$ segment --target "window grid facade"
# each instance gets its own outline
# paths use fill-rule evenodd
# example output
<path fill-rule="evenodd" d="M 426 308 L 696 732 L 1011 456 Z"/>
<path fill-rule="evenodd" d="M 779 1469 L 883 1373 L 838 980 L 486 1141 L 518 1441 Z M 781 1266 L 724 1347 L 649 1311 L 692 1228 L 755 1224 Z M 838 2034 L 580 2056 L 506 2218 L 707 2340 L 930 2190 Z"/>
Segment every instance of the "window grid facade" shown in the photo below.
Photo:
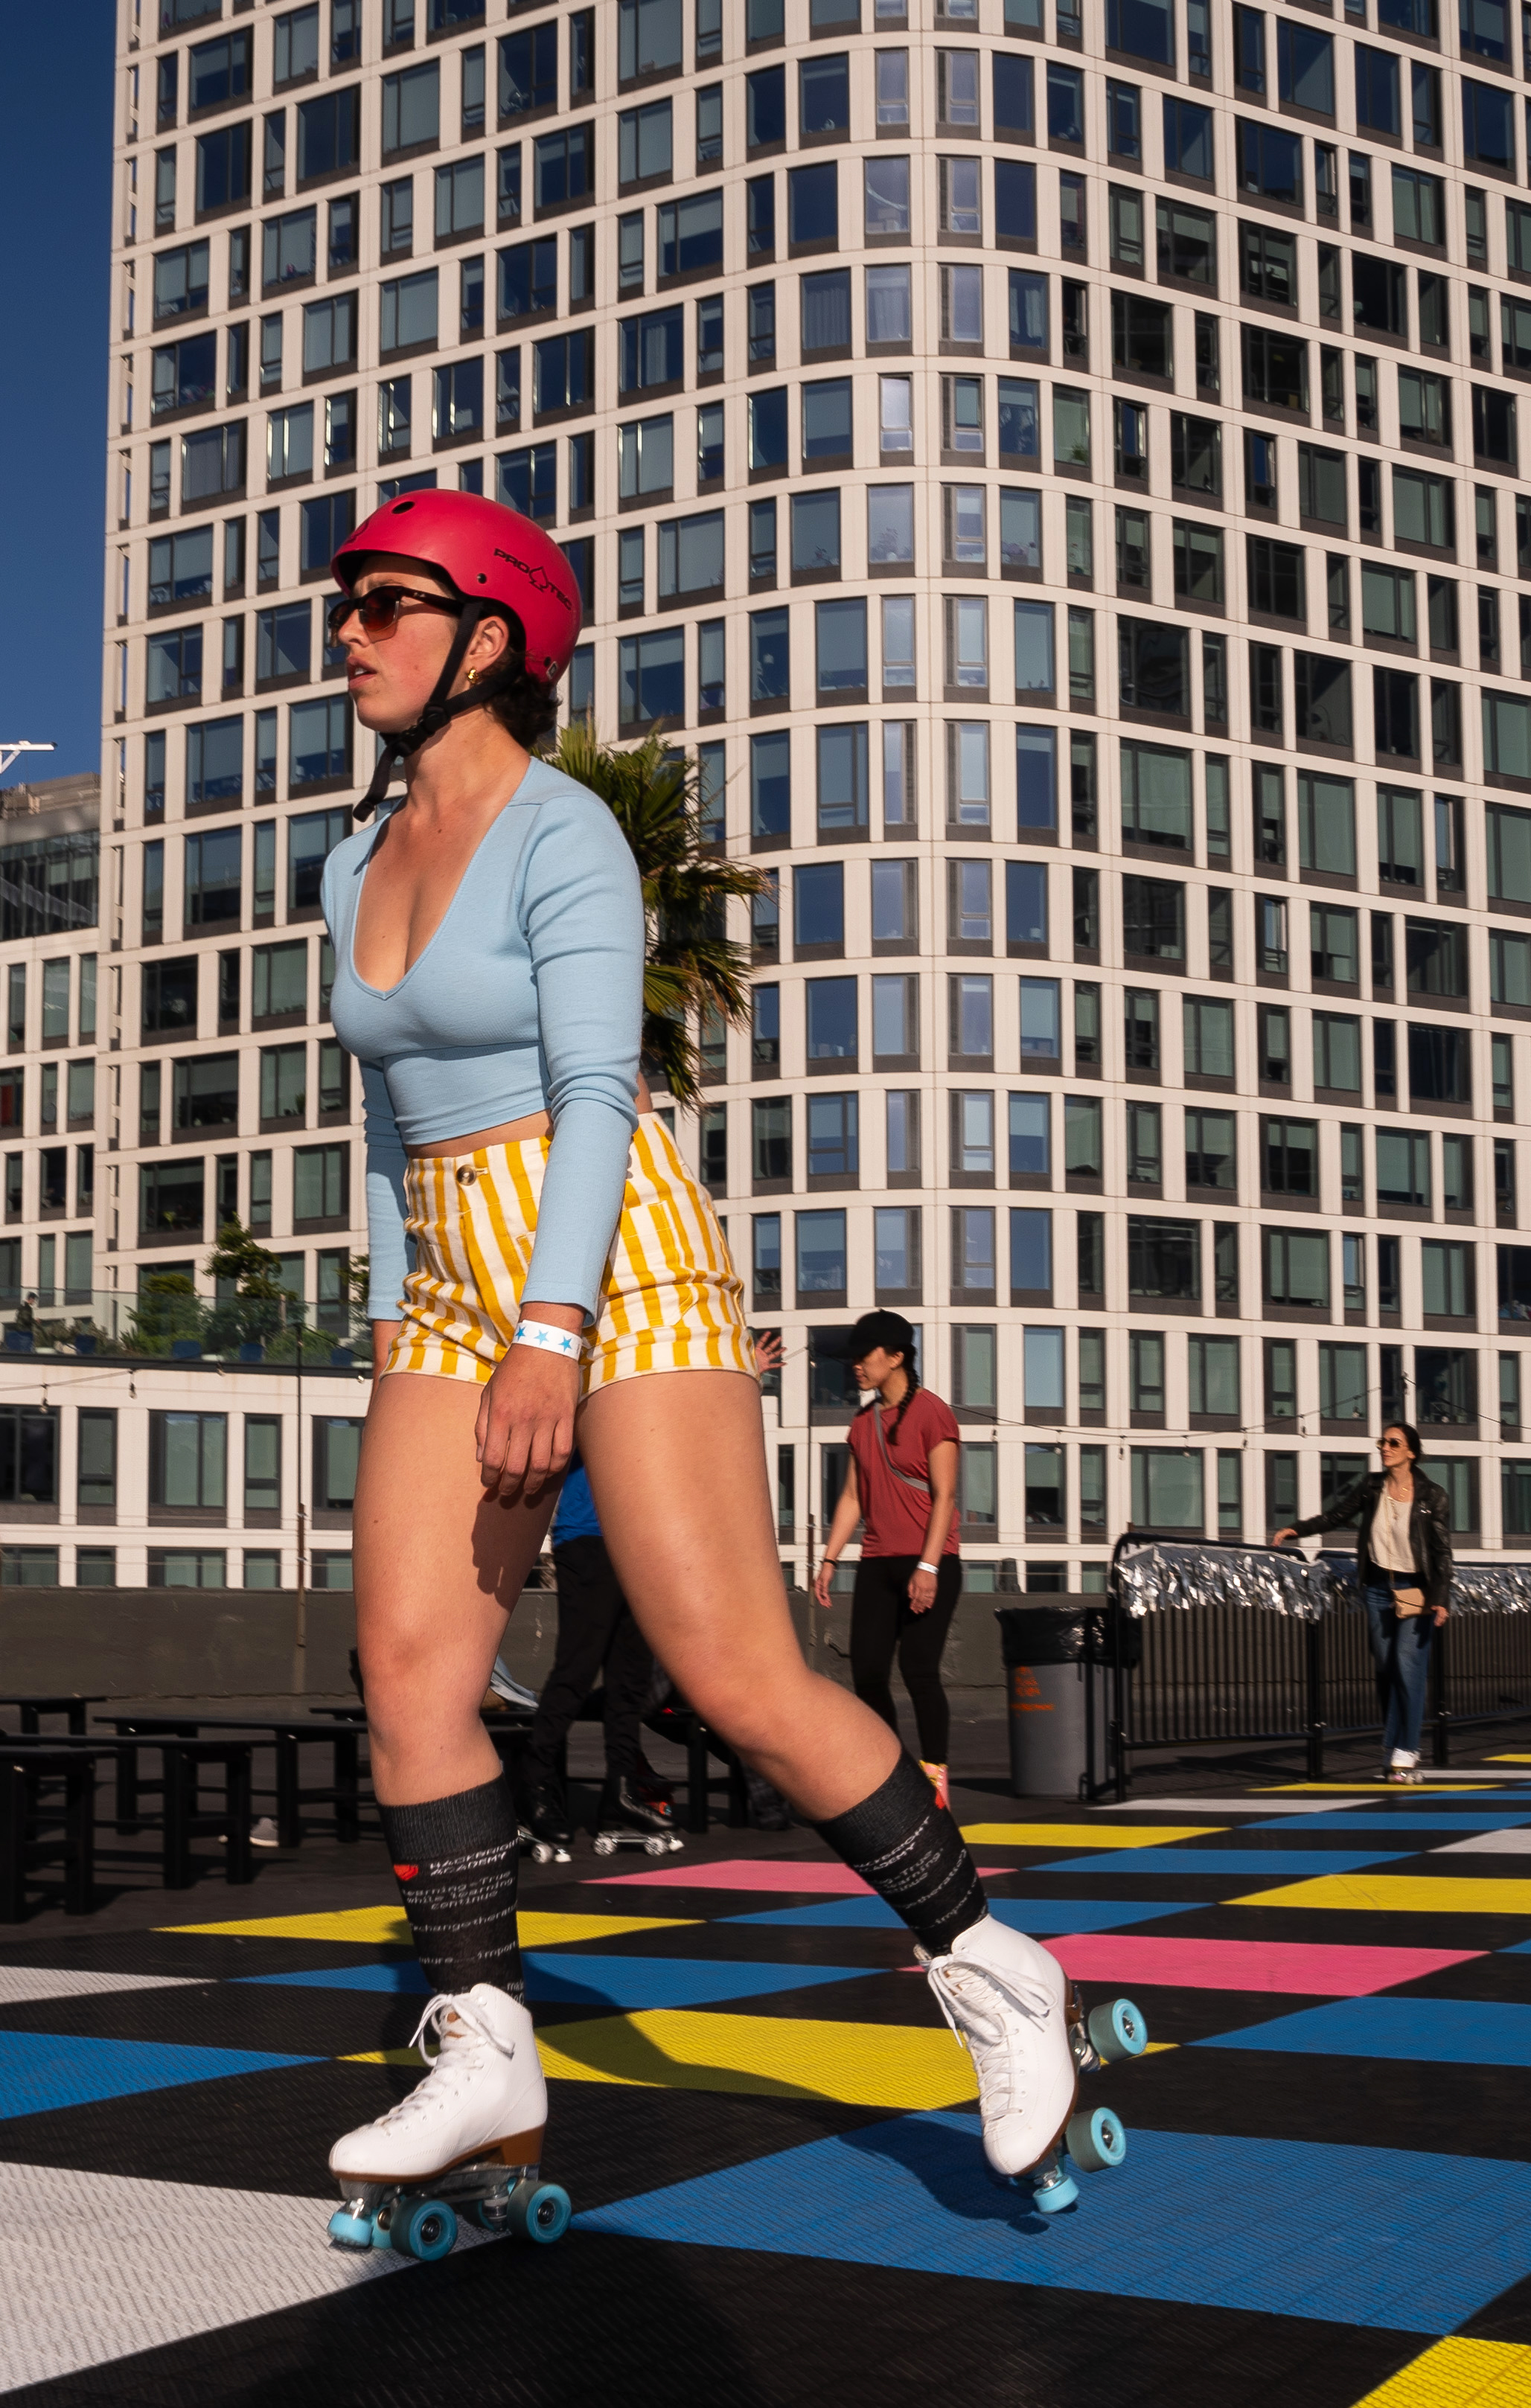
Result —
<path fill-rule="evenodd" d="M 1517 1326 L 1531 1311 L 1517 1127 L 1531 1070 L 1531 478 L 1522 486 L 1517 380 L 1531 366 L 1531 219 L 1518 29 L 1466 56 L 1448 10 L 1425 50 L 1364 9 L 1206 12 L 1182 1 L 1048 14 L 1049 0 L 978 0 L 971 17 L 878 6 L 816 35 L 804 0 L 604 0 L 591 12 L 390 7 L 362 10 L 359 50 L 319 11 L 315 59 L 282 79 L 267 8 L 160 25 L 153 0 L 122 0 L 103 813 L 97 1266 L 122 1282 L 210 1242 L 219 1179 L 279 1254 L 366 1243 L 361 1226 L 295 1233 L 295 1152 L 334 1142 L 352 1156 L 344 1212 L 361 1209 L 356 1102 L 327 1113 L 316 875 L 367 773 L 317 616 L 334 542 L 401 481 L 496 493 L 547 523 L 580 577 L 587 624 L 567 699 L 619 741 L 657 728 L 706 753 L 715 835 L 775 871 L 779 901 L 736 910 L 762 996 L 753 1030 L 706 1033 L 707 1110 L 681 1137 L 716 1198 L 760 1322 L 786 1330 L 779 1445 L 815 1447 L 845 1409 L 815 1401 L 807 1334 L 895 1295 L 921 1329 L 925 1379 L 952 1394 L 975 1312 L 994 1329 L 994 1521 L 970 1519 L 969 1559 L 1100 1568 L 1111 1536 L 1151 1508 L 1255 1538 L 1292 1458 L 1298 1511 L 1317 1510 L 1325 1467 L 1405 1411 L 1451 1466 L 1482 1542 L 1511 1541 L 1492 1462 L 1520 1441 Z M 236 1058 L 235 1125 L 214 1140 L 174 1126 L 176 1064 Z M 1206 1341 L 1237 1334 L 1237 1454 L 1208 1428 Z M 1157 1435 L 1133 1445 L 1133 1337 L 1162 1336 Z M 1026 1444 L 1062 1447 L 1056 1524 L 1037 1524 Z M 1025 1332 L 1062 1332 L 1065 1377 L 1033 1400 Z M 785 1555 L 802 1569 L 816 1484 L 805 1459 Z M 291 1002 L 267 1114 L 264 1071 L 273 977 Z M 1279 1410 L 1267 1377 L 1271 1345 L 1291 1351 Z"/>

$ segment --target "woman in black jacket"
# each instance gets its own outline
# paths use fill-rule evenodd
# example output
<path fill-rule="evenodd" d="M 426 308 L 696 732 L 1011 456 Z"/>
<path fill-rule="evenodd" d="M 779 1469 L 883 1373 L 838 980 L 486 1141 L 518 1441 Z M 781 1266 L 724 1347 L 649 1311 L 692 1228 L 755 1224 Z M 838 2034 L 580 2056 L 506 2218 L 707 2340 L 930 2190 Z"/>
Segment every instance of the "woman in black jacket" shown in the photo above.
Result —
<path fill-rule="evenodd" d="M 1391 1783 L 1418 1783 L 1420 1740 L 1433 1634 L 1447 1619 L 1452 1562 L 1449 1498 L 1418 1469 L 1423 1443 L 1414 1426 L 1395 1422 L 1385 1426 L 1379 1443 L 1383 1469 L 1365 1475 L 1323 1512 L 1277 1533 L 1272 1543 L 1355 1525 L 1358 1583 L 1365 1600 L 1384 1717 L 1385 1776 Z"/>

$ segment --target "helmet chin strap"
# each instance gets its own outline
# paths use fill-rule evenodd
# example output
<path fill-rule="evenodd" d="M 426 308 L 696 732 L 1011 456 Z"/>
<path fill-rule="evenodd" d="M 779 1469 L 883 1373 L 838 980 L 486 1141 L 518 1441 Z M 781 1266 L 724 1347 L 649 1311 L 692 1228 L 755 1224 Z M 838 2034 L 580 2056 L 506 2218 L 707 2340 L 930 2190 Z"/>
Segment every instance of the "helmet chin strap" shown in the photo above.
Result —
<path fill-rule="evenodd" d="M 450 690 L 478 626 L 489 613 L 483 603 L 469 599 L 463 608 L 442 670 L 418 721 L 411 727 L 386 737 L 368 790 L 353 808 L 354 820 L 367 820 L 384 798 L 396 767 L 459 715 L 484 704 L 505 680 L 510 664 L 501 666 L 465 692 L 449 699 Z"/>

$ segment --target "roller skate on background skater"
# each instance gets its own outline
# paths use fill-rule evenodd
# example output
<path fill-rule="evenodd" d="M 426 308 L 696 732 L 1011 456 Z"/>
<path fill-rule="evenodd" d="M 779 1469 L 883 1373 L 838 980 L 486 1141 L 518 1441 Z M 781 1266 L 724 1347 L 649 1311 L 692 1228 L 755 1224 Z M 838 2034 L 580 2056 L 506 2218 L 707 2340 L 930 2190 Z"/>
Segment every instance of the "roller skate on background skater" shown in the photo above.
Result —
<path fill-rule="evenodd" d="M 1036 2210 L 1047 2214 L 1076 2203 L 1079 2192 L 1063 2160 L 1065 2153 L 1082 2172 L 1120 2164 L 1127 2148 L 1122 2125 L 1110 2109 L 1077 2110 L 1078 2077 L 1106 2063 L 1143 2053 L 1148 2029 L 1136 2008 L 1122 1999 L 1094 2010 L 1086 2023 L 1081 2004 L 1060 1962 L 1035 1941 L 988 1915 L 960 1934 L 946 1955 L 917 1949 L 945 2019 L 972 2057 L 978 2084 L 985 2154 L 995 2173 L 1015 2182 L 1031 2176 Z"/>
<path fill-rule="evenodd" d="M 594 1848 L 597 1855 L 607 1856 L 625 1846 L 638 1846 L 652 1856 L 681 1850 L 684 1843 L 675 1828 L 673 1802 L 669 1787 L 643 1763 L 634 1771 L 608 1778 L 602 1793 Z"/>
<path fill-rule="evenodd" d="M 384 2115 L 341 2138 L 328 2159 L 346 2203 L 329 2220 L 330 2238 L 345 2247 L 383 2247 L 428 2262 L 448 2254 L 457 2235 L 459 2208 L 485 2230 L 548 2243 L 559 2238 L 570 2221 L 571 2202 L 561 2187 L 540 2180 L 540 2162 L 547 2109 L 546 2091 L 527 2009 L 503 1990 L 481 1983 L 465 1994 L 433 1997 L 417 2025 L 413 2042 L 430 2071 L 411 2095 Z M 425 2037 L 433 2030 L 439 2045 L 432 2058 Z"/>
<path fill-rule="evenodd" d="M 539 1864 L 570 1862 L 572 1839 L 563 1785 L 554 1778 L 539 1782 L 532 1790 L 526 1805 L 526 1822 L 522 1828 L 522 1846 Z"/>

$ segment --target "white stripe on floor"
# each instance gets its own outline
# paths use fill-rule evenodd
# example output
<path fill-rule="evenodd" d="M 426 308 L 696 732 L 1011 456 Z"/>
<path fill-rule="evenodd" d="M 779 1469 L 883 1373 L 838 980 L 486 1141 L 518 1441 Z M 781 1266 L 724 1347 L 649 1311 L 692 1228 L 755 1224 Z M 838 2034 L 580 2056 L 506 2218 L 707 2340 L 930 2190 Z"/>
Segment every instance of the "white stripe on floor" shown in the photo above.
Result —
<path fill-rule="evenodd" d="M 1444 1853 L 1484 1853 L 1494 1855 L 1531 1855 L 1531 1828 L 1503 1829 L 1478 1833 L 1454 1842 L 1446 1843 L 1424 1852 L 1430 1855 Z"/>
<path fill-rule="evenodd" d="M 192 1986 L 207 1977 L 179 1977 L 81 1969 L 55 1969 L 0 1964 L 0 2006 L 27 2003 L 33 2000 L 164 1986 Z"/>
<path fill-rule="evenodd" d="M 0 2329 L 0 2392 L 62 2378 L 68 2373 L 337 2294 L 410 2263 L 387 2251 L 351 2252 L 330 2246 L 325 2229 L 336 2201 L 111 2176 L 78 2170 L 12 2164 L 0 2168 L 0 2293 L 6 2307 Z M 466 2242 L 488 2238 L 465 2229 Z"/>

